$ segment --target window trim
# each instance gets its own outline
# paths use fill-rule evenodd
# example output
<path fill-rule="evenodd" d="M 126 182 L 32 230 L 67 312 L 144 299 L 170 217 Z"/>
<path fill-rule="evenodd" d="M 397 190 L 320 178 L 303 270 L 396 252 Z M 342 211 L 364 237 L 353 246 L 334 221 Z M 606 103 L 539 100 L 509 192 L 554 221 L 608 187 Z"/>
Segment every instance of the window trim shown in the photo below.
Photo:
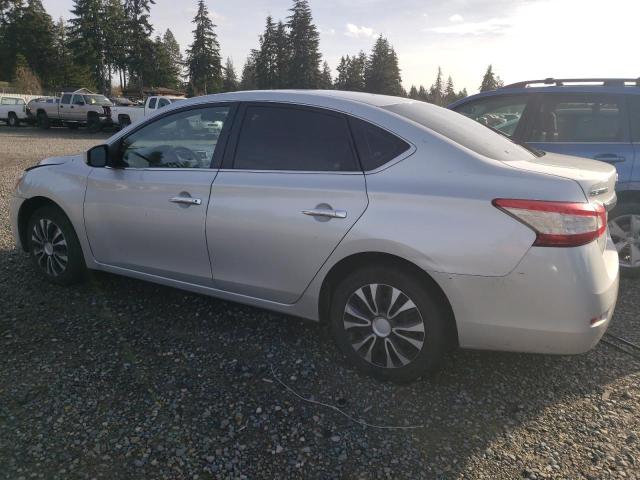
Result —
<path fill-rule="evenodd" d="M 228 119 L 224 124 L 217 142 L 212 159 L 208 167 L 196 168 L 130 167 L 108 165 L 105 167 L 119 170 L 140 171 L 207 171 L 220 169 L 221 160 L 228 142 L 233 122 L 234 124 L 239 102 L 233 101 L 222 102 L 206 103 L 200 103 L 192 105 L 188 105 L 173 109 L 168 109 L 162 112 L 152 116 L 149 120 L 136 125 L 132 130 L 125 135 L 116 138 L 114 142 L 109 145 L 109 153 L 111 158 L 121 161 L 123 153 L 122 148 L 124 141 L 132 135 L 144 128 L 168 116 L 188 111 L 208 108 L 225 107 L 229 108 Z"/>
<path fill-rule="evenodd" d="M 362 175 L 363 171 L 349 123 L 345 113 L 327 108 L 280 101 L 248 101 L 241 102 L 233 126 L 233 130 L 231 135 L 220 167 L 222 171 L 237 172 L 266 173 L 291 174 L 311 174 Z M 243 169 L 235 168 L 235 159 L 240 135 L 248 107 L 263 107 L 302 110 L 320 113 L 342 119 L 346 125 L 351 152 L 356 165 L 357 170 L 295 170 L 251 169 Z"/>
<path fill-rule="evenodd" d="M 630 122 L 625 95 L 615 93 L 597 92 L 539 92 L 535 94 L 535 101 L 532 106 L 527 130 L 523 132 L 520 140 L 533 145 L 549 144 L 566 145 L 574 144 L 578 145 L 617 144 L 632 144 Z M 614 98 L 617 102 L 623 125 L 623 138 L 618 140 L 606 141 L 571 141 L 555 142 L 533 141 L 528 139 L 534 128 L 535 118 L 545 100 L 552 96 L 564 96 L 565 98 L 578 97 L 582 97 L 585 102 L 592 101 L 598 101 L 597 98 L 607 97 Z"/>

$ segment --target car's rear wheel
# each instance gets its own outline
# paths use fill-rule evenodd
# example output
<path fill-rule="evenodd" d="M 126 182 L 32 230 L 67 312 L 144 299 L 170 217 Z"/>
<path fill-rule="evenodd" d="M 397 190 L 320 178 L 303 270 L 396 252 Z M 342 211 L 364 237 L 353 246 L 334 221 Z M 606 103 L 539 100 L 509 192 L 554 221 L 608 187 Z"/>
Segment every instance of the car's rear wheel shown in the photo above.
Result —
<path fill-rule="evenodd" d="M 367 373 L 380 379 L 401 382 L 411 381 L 433 370 L 440 364 L 447 348 L 446 327 L 446 311 L 437 298 L 419 277 L 394 268 L 363 268 L 349 275 L 338 284 L 332 296 L 330 315 L 331 329 L 336 343 L 352 364 Z"/>
<path fill-rule="evenodd" d="M 19 121 L 19 120 L 15 113 L 11 112 L 8 116 L 8 125 L 11 127 L 18 127 L 20 122 Z"/>
<path fill-rule="evenodd" d="M 612 212 L 609 219 L 609 231 L 618 252 L 620 261 L 620 270 L 622 275 L 630 277 L 640 277 L 640 203 L 629 202 L 619 204 Z"/>
<path fill-rule="evenodd" d="M 46 113 L 44 112 L 38 112 L 36 118 L 38 127 L 42 129 L 46 129 L 50 128 L 50 122 L 48 117 Z"/>
<path fill-rule="evenodd" d="M 58 208 L 51 206 L 45 206 L 35 211 L 27 224 L 28 246 L 32 261 L 40 273 L 50 282 L 62 285 L 72 284 L 80 280 L 84 274 L 85 266 L 81 248 L 76 234 L 68 218 Z"/>

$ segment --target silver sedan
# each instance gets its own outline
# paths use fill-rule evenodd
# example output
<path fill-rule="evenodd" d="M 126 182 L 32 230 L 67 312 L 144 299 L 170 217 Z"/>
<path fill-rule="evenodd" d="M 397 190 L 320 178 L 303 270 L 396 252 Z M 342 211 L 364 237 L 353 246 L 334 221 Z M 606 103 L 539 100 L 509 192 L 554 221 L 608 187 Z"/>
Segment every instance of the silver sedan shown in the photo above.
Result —
<path fill-rule="evenodd" d="M 584 353 L 598 342 L 613 315 L 618 289 L 618 256 L 607 230 L 607 212 L 615 203 L 615 169 L 604 163 L 529 150 L 457 113 L 410 99 L 339 91 L 259 91 L 197 97 L 168 107 L 160 114 L 124 129 L 86 154 L 51 158 L 28 170 L 18 182 L 12 202 L 12 224 L 18 244 L 32 256 L 34 266 L 51 282 L 67 285 L 81 279 L 86 269 L 107 271 L 327 323 L 341 352 L 356 366 L 379 378 L 406 382 L 434 369 L 448 349 L 455 347 L 563 354 Z"/>

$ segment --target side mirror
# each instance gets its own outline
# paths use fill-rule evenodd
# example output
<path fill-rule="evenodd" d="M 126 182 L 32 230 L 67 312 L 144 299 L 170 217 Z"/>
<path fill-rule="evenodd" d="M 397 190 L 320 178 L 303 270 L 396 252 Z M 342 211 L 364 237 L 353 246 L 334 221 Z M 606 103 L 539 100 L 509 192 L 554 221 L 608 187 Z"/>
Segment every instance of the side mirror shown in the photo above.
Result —
<path fill-rule="evenodd" d="M 92 167 L 99 168 L 105 167 L 108 163 L 109 157 L 109 149 L 108 145 L 105 144 L 94 147 L 87 151 L 87 164 Z"/>

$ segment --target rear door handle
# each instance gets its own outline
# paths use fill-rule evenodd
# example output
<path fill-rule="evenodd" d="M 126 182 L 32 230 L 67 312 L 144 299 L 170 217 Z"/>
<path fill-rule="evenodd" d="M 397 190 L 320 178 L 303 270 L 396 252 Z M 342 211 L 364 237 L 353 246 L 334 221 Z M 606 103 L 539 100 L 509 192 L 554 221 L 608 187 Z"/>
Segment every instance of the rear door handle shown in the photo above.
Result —
<path fill-rule="evenodd" d="M 303 214 L 316 217 L 335 218 L 343 219 L 347 217 L 347 212 L 344 210 L 315 209 L 314 209 L 307 210 L 302 210 Z"/>
<path fill-rule="evenodd" d="M 201 205 L 202 202 L 201 199 L 197 198 L 178 196 L 177 197 L 173 197 L 169 199 L 170 202 L 175 203 L 189 205 Z"/>
<path fill-rule="evenodd" d="M 598 154 L 593 157 L 593 159 L 610 163 L 618 163 L 623 162 L 625 161 L 625 157 L 614 154 Z"/>

